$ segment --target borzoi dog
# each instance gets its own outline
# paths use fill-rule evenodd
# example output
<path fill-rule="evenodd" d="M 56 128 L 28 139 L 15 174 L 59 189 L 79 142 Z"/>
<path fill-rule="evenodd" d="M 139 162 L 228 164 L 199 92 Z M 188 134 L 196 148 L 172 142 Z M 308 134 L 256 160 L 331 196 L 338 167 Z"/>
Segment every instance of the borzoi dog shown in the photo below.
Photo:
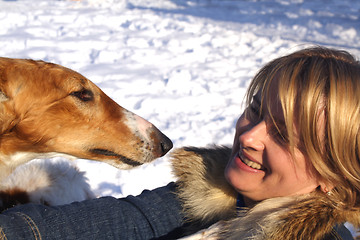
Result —
<path fill-rule="evenodd" d="M 102 161 L 122 169 L 128 169 L 153 160 L 163 155 L 172 148 L 172 142 L 154 126 L 145 120 L 121 107 L 105 94 L 95 85 L 82 75 L 70 69 L 54 64 L 41 61 L 18 59 L 0 58 L 0 183 L 13 172 L 16 167 L 34 158 L 44 158 L 61 155 L 70 158 L 74 157 Z M 4 185 L 0 194 L 5 200 L 10 193 L 21 195 L 22 191 L 4 189 Z"/>

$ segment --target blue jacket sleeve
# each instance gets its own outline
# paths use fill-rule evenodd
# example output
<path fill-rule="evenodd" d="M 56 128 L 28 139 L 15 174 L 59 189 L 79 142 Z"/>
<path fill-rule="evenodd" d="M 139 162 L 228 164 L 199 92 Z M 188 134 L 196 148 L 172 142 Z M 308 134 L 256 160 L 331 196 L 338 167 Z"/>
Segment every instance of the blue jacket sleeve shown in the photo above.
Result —
<path fill-rule="evenodd" d="M 324 240 L 352 240 L 354 239 L 350 232 L 344 225 L 345 224 L 341 224 L 334 226 L 331 232 L 325 236 Z"/>
<path fill-rule="evenodd" d="M 110 197 L 105 197 L 81 202 L 77 202 L 67 205 L 52 207 L 42 205 L 28 204 L 12 208 L 0 214 L 0 236 L 4 239 L 86 239 L 151 239 L 160 237 L 165 235 L 181 225 L 183 221 L 183 217 L 181 214 L 181 205 L 174 193 L 176 186 L 172 182 L 168 185 L 151 191 L 145 191 L 137 197 L 129 196 L 125 198 L 118 199 Z"/>

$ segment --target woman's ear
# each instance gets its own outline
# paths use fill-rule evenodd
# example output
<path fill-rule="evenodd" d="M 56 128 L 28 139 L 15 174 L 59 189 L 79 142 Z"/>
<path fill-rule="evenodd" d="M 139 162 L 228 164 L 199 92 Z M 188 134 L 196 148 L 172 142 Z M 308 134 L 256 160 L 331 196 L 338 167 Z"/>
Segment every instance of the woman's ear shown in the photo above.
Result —
<path fill-rule="evenodd" d="M 331 183 L 329 182 L 324 182 L 320 183 L 320 187 L 319 185 L 321 191 L 327 194 L 330 194 L 332 190 L 335 186 Z"/>

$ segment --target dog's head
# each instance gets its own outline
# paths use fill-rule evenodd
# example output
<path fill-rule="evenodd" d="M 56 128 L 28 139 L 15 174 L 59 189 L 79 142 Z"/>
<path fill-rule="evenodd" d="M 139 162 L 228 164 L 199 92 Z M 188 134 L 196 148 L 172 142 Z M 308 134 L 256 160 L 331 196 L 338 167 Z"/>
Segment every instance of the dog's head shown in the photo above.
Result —
<path fill-rule="evenodd" d="M 7 165 L 17 165 L 21 163 L 15 156 L 24 153 L 49 153 L 53 152 L 67 154 L 76 157 L 103 161 L 120 168 L 130 168 L 152 160 L 163 155 L 173 147 L 171 141 L 155 127 L 150 123 L 120 106 L 112 100 L 95 85 L 83 76 L 76 72 L 61 66 L 41 61 L 37 61 L 17 59 L 0 58 L 0 161 Z"/>

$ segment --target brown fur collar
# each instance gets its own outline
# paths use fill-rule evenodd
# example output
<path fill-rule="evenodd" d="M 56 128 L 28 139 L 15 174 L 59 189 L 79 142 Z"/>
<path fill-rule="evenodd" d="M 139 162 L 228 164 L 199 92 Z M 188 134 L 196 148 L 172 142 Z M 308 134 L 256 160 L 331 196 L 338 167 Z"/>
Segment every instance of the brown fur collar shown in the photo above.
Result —
<path fill-rule="evenodd" d="M 172 154 L 172 163 L 175 174 L 178 178 L 179 189 L 179 197 L 182 199 L 186 215 L 193 220 L 201 220 L 207 222 L 211 222 L 223 219 L 228 219 L 236 216 L 236 198 L 237 194 L 233 188 L 228 184 L 224 177 L 224 171 L 228 160 L 230 156 L 229 148 L 224 147 L 211 149 L 207 149 L 189 147 L 175 150 Z"/>
<path fill-rule="evenodd" d="M 206 234 L 216 239 L 271 239 L 275 240 L 282 239 L 286 240 L 301 239 L 305 240 L 312 239 L 323 239 L 325 235 L 330 234 L 334 225 L 348 221 L 358 226 L 360 219 L 360 212 L 347 209 L 332 201 L 330 196 L 317 192 L 301 196 L 276 198 L 265 200 L 250 209 L 246 209 L 236 214 L 236 191 L 225 181 L 224 171 L 232 149 L 226 147 L 202 148 L 189 147 L 175 150 L 172 154 L 172 163 L 174 172 L 177 177 L 180 190 L 178 194 L 183 203 L 185 215 L 193 220 L 200 220 L 206 222 L 224 220 Z"/>

